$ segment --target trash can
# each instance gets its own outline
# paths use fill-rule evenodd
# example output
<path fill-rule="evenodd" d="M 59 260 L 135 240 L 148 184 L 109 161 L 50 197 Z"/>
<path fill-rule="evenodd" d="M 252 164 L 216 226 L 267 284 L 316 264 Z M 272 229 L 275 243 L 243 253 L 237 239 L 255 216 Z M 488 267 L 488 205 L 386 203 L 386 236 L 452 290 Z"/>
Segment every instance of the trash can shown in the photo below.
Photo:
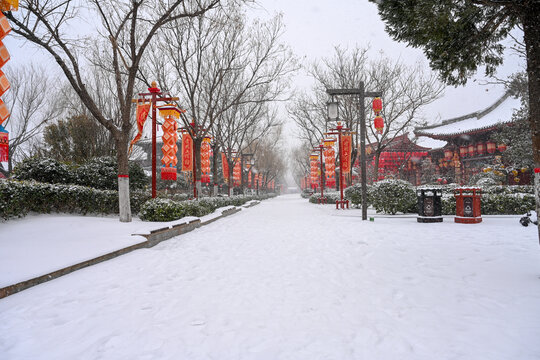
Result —
<path fill-rule="evenodd" d="M 481 213 L 481 189 L 477 188 L 456 188 L 454 191 L 454 195 L 456 199 L 456 211 L 455 222 L 460 223 L 473 224 L 482 222 Z"/>
<path fill-rule="evenodd" d="M 418 210 L 418 214 L 417 221 L 420 222 L 425 223 L 442 222 L 443 221 L 442 212 L 442 206 L 441 202 L 442 194 L 442 190 L 439 188 L 417 188 Z"/>

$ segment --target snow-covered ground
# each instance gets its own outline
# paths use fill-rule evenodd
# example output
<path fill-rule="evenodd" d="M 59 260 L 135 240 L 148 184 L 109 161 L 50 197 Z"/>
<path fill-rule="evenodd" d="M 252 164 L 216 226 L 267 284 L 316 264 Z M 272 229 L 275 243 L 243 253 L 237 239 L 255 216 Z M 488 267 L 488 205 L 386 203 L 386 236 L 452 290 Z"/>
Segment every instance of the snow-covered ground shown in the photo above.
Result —
<path fill-rule="evenodd" d="M 265 201 L 259 205 L 148 249 L 138 250 L 110 261 L 93 266 L 0 300 L 0 359 L 270 359 L 431 359 L 540 359 L 540 252 L 536 228 L 519 226 L 518 217 L 484 217 L 484 223 L 472 225 L 455 224 L 450 216 L 443 223 L 419 225 L 413 217 L 377 217 L 374 222 L 362 222 L 359 210 L 337 211 L 331 206 L 314 205 L 295 195 Z M 118 231 L 108 218 L 80 217 L 69 230 L 34 231 L 39 235 L 22 242 L 20 251 L 40 251 L 42 244 L 59 237 L 85 238 L 97 247 L 103 242 L 97 230 L 94 239 L 82 234 L 89 226 L 87 221 L 98 221 L 90 227 Z M 37 227 L 39 217 L 15 221 L 12 230 L 26 222 L 28 228 Z M 4 237 L 4 228 L 8 223 L 0 224 L 0 243 Z M 51 224 L 64 217 L 49 216 Z"/>

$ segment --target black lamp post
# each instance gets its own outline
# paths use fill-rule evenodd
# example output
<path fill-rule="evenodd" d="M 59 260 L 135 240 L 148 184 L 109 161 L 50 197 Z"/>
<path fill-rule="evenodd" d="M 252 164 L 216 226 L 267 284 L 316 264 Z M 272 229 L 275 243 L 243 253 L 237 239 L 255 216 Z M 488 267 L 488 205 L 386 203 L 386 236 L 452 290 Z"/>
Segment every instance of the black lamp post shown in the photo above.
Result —
<path fill-rule="evenodd" d="M 367 220 L 367 185 L 366 152 L 365 140 L 366 136 L 365 109 L 364 99 L 367 97 L 381 97 L 382 92 L 366 92 L 365 89 L 364 82 L 361 81 L 358 89 L 327 89 L 326 92 L 334 98 L 334 96 L 343 95 L 356 97 L 358 99 L 358 103 L 360 115 L 360 147 L 361 157 L 360 161 L 361 165 L 362 207 L 362 220 Z M 327 104 L 328 108 L 328 115 L 330 120 L 338 120 L 338 103 L 333 101 Z M 340 175 L 340 181 L 341 179 L 341 173 Z"/>

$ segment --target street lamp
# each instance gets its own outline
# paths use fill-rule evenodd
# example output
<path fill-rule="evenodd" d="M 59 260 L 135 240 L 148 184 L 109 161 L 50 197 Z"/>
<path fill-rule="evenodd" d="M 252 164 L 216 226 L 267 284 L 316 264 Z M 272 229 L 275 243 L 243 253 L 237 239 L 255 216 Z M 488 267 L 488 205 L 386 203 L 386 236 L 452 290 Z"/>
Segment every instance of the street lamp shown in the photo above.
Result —
<path fill-rule="evenodd" d="M 365 113 L 365 107 L 364 100 L 366 97 L 370 97 L 374 98 L 383 96 L 380 91 L 372 92 L 365 91 L 365 86 L 363 80 L 359 84 L 359 88 L 353 89 L 327 89 L 326 93 L 333 97 L 339 95 L 355 96 L 358 100 L 358 103 L 360 115 L 360 140 L 361 160 L 360 158 L 361 166 L 362 206 L 362 220 L 367 220 L 367 188 L 366 149 L 365 142 L 366 136 Z M 332 108 L 332 115 L 336 115 L 337 120 L 337 111 Z M 330 116 L 330 106 L 328 110 Z M 329 104 L 333 104 L 332 100 Z M 341 173 L 340 175 L 340 181 L 341 179 Z"/>
<path fill-rule="evenodd" d="M 339 117 L 339 103 L 334 101 L 331 101 L 327 103 L 327 107 L 328 119 L 331 121 L 337 121 Z"/>

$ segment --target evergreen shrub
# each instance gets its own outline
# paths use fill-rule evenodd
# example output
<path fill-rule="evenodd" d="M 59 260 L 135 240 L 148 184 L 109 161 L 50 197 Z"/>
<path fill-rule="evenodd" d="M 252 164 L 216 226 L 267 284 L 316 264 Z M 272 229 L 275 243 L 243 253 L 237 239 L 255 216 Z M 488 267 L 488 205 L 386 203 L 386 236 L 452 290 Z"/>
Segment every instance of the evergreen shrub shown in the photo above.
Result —
<path fill-rule="evenodd" d="M 403 180 L 387 179 L 376 183 L 372 186 L 371 197 L 371 202 L 376 211 L 391 214 L 396 214 L 397 212 L 408 213 L 413 213 L 417 211 L 417 197 L 414 187 L 408 182 Z"/>

